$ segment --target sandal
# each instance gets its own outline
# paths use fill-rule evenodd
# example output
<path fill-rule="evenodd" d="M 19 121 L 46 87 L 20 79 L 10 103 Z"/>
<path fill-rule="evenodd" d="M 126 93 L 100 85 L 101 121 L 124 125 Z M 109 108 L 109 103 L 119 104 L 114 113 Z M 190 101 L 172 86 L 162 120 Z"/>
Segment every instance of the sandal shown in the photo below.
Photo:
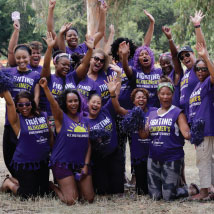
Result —
<path fill-rule="evenodd" d="M 199 194 L 200 191 L 197 185 L 193 183 L 192 182 L 189 186 L 189 189 L 194 189 L 195 191 L 195 193 L 189 194 L 191 196 Z"/>
<path fill-rule="evenodd" d="M 9 176 L 8 174 L 7 174 L 3 182 L 2 181 L 2 186 L 0 188 L 1 193 L 2 192 L 6 192 L 7 193 L 11 191 L 9 189 L 5 189 L 4 185 L 6 180 L 11 178 Z"/>

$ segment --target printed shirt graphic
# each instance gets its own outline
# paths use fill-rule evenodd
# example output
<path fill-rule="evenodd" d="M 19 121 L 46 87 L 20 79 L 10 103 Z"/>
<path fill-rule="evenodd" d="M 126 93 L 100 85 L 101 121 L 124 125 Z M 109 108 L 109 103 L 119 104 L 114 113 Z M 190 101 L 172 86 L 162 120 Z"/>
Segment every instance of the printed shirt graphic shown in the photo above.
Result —
<path fill-rule="evenodd" d="M 19 113 L 20 123 L 20 135 L 18 139 L 18 143 L 13 157 L 13 162 L 18 164 L 23 163 L 32 163 L 39 162 L 45 160 L 47 160 L 49 155 L 50 150 L 49 141 L 49 131 L 47 123 L 47 118 L 45 113 L 41 113 L 39 117 L 28 118 L 24 117 L 20 114 Z"/>
<path fill-rule="evenodd" d="M 155 160 L 160 161 L 171 161 L 178 160 L 184 157 L 183 144 L 184 146 L 184 140 L 179 131 L 179 130 L 178 126 L 176 122 L 178 118 L 178 117 L 182 110 L 172 105 L 168 111 L 164 114 L 160 116 L 157 114 L 158 110 L 154 111 L 152 111 L 149 115 L 149 127 L 150 135 L 152 140 L 150 144 L 149 153 L 149 157 Z"/>
<path fill-rule="evenodd" d="M 63 122 L 62 127 L 60 131 L 57 135 L 53 149 L 51 157 L 51 165 L 53 165 L 56 163 L 69 165 L 70 164 L 75 164 L 79 165 L 84 164 L 85 160 L 85 158 L 88 148 L 88 126 L 87 122 L 85 118 L 80 119 L 80 120 L 79 124 L 74 121 L 64 113 L 63 114 Z"/>
<path fill-rule="evenodd" d="M 214 89 L 212 85 L 211 86 L 210 76 L 206 78 L 204 82 L 199 82 L 196 86 L 191 95 L 189 101 L 189 122 L 193 122 L 198 119 L 203 119 L 205 122 L 205 128 L 204 132 L 205 136 L 214 136 L 214 119 L 213 121 L 214 115 Z"/>

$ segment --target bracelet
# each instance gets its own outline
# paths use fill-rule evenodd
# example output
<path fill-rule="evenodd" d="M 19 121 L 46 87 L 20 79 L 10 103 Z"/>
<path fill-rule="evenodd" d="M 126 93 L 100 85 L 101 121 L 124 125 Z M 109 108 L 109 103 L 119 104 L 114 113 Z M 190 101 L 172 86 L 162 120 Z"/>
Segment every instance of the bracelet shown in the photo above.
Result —
<path fill-rule="evenodd" d="M 116 95 L 111 96 L 110 94 L 110 98 L 116 98 Z"/>
<path fill-rule="evenodd" d="M 85 162 L 84 166 L 90 166 L 90 164 L 86 163 Z"/>
<path fill-rule="evenodd" d="M 195 25 L 194 27 L 196 28 L 200 28 L 200 23 L 199 25 Z"/>

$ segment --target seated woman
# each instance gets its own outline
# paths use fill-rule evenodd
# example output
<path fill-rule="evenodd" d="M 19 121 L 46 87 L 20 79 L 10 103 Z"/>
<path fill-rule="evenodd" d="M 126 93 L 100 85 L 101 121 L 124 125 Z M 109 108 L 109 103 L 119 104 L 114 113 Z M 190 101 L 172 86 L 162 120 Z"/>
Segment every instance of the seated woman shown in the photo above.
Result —
<path fill-rule="evenodd" d="M 49 144 L 53 138 L 48 126 L 48 123 L 46 114 L 38 111 L 33 96 L 27 91 L 21 91 L 16 97 L 14 102 L 11 95 L 9 91 L 5 91 L 1 95 L 6 101 L 8 115 L 8 119 L 16 136 L 17 136 L 18 141 L 12 160 L 11 164 L 14 169 L 15 178 L 7 177 L 3 183 L 1 190 L 4 191 L 10 190 L 16 195 L 18 195 L 24 198 L 28 198 L 32 196 L 43 196 L 49 192 L 49 172 L 48 163 L 50 148 Z"/>
<path fill-rule="evenodd" d="M 55 179 L 57 180 L 58 186 L 55 186 L 52 182 L 51 187 L 57 194 L 61 201 L 69 205 L 73 205 L 77 199 L 81 196 L 89 202 L 93 202 L 94 194 L 92 184 L 92 177 L 91 179 L 89 164 L 90 164 L 91 148 L 90 143 L 88 137 L 88 124 L 85 118 L 82 117 L 81 112 L 81 100 L 79 95 L 77 91 L 70 89 L 66 89 L 62 94 L 59 99 L 60 105 L 54 98 L 48 87 L 48 83 L 46 78 L 42 78 L 39 82 L 44 91 L 47 98 L 50 103 L 51 109 L 55 122 L 57 136 L 55 141 L 50 159 L 50 163 L 53 173 Z"/>

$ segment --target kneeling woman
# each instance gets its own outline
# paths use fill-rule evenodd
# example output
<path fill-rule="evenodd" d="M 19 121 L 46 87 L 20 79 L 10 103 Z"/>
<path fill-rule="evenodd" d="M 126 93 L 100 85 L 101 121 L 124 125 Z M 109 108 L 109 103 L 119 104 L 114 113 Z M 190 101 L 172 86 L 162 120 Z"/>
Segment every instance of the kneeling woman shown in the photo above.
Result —
<path fill-rule="evenodd" d="M 158 96 L 161 106 L 160 108 L 153 111 L 149 115 L 148 126 L 146 126 L 147 134 L 147 139 L 150 133 L 151 141 L 149 149 L 148 168 L 148 187 L 150 196 L 155 200 L 162 198 L 167 201 L 175 199 L 183 196 L 188 196 L 188 192 L 187 188 L 180 192 L 180 188 L 178 188 L 180 176 L 181 171 L 184 160 L 184 152 L 183 148 L 184 144 L 183 136 L 186 139 L 190 139 L 190 130 L 186 118 L 181 109 L 172 105 L 172 100 L 173 96 L 174 88 L 170 80 L 166 77 L 161 77 L 158 86 Z M 183 137 L 180 135 L 179 130 L 182 133 Z"/>
<path fill-rule="evenodd" d="M 94 195 L 92 184 L 92 180 L 89 167 L 90 161 L 91 149 L 88 137 L 88 126 L 85 118 L 82 117 L 80 112 L 81 106 L 81 100 L 79 95 L 77 91 L 70 89 L 66 89 L 62 94 L 59 100 L 60 104 L 57 103 L 50 91 L 47 85 L 47 78 L 42 78 L 39 83 L 43 89 L 47 98 L 50 103 L 55 122 L 57 136 L 53 148 L 50 160 L 50 164 L 52 168 L 53 174 L 57 181 L 58 187 L 51 183 L 51 187 L 56 193 L 62 201 L 69 205 L 73 205 L 80 195 L 85 199 L 92 203 Z"/>
<path fill-rule="evenodd" d="M 8 114 L 8 119 L 18 140 L 15 152 L 13 156 L 11 165 L 15 170 L 15 175 L 16 179 L 14 178 L 7 177 L 3 183 L 1 190 L 4 191 L 10 190 L 16 195 L 26 198 L 39 195 L 42 196 L 48 193 L 49 185 L 49 175 L 48 160 L 50 149 L 49 145 L 52 138 L 48 126 L 47 117 L 45 113 L 41 113 L 37 110 L 35 102 L 33 96 L 27 91 L 21 91 L 16 97 L 14 102 L 11 95 L 9 91 L 5 91 L 2 95 L 6 101 L 7 110 Z M 19 112 L 18 114 L 16 110 Z"/>

